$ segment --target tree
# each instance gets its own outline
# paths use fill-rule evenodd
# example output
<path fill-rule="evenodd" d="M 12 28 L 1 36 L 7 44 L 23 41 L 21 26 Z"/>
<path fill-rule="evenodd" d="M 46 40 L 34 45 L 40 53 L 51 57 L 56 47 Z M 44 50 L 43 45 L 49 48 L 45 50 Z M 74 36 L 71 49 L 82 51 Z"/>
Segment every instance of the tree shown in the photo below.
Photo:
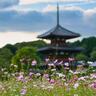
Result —
<path fill-rule="evenodd" d="M 94 61 L 96 61 L 96 50 L 93 50 L 91 54 L 91 59 Z"/>
<path fill-rule="evenodd" d="M 32 60 L 36 60 L 39 64 L 40 62 L 40 58 L 39 58 L 35 48 L 29 47 L 26 47 L 19 49 L 16 54 L 12 59 L 12 63 L 18 65 L 18 71 L 22 70 L 22 69 L 26 70 L 30 68 L 31 66 Z"/>
<path fill-rule="evenodd" d="M 78 60 L 87 60 L 87 56 L 82 53 L 81 53 L 77 55 L 76 58 Z"/>
<path fill-rule="evenodd" d="M 13 53 L 7 48 L 4 48 L 0 49 L 0 67 L 3 68 L 1 67 L 5 68 L 9 68 L 11 61 L 11 57 L 12 59 Z"/>
<path fill-rule="evenodd" d="M 8 49 L 14 54 L 15 54 L 17 49 L 14 45 L 8 44 L 6 45 L 2 48 L 7 48 Z"/>

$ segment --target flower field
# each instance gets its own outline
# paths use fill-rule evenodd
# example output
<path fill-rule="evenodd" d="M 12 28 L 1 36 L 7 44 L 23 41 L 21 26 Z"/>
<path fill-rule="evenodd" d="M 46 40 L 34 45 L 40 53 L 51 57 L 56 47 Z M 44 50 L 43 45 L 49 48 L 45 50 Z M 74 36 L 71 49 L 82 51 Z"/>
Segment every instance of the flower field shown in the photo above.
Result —
<path fill-rule="evenodd" d="M 51 64 L 48 69 L 43 71 L 43 73 L 34 73 L 30 71 L 30 72 L 26 74 L 25 72 L 20 72 L 10 73 L 6 72 L 3 70 L 1 71 L 5 74 L 2 75 L 2 80 L 0 82 L 0 96 L 96 96 L 96 70 L 94 70 L 91 68 L 90 68 L 83 70 L 79 68 L 76 69 L 78 70 L 73 71 L 67 68 L 63 71 L 58 71 L 54 68 L 50 68 Z"/>

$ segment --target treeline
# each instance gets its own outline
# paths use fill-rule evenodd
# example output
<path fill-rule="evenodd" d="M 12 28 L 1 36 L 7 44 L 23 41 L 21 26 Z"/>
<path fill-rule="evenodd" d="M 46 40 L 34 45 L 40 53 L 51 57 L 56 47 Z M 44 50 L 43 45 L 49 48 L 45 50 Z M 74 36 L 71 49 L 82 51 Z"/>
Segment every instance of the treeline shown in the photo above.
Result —
<path fill-rule="evenodd" d="M 85 50 L 84 49 L 84 54 L 88 56 L 89 58 L 90 56 L 91 53 L 93 53 L 91 52 L 95 50 L 96 52 L 96 37 L 91 37 L 87 38 L 82 39 L 84 40 L 79 41 L 79 40 L 73 43 L 72 42 L 72 46 L 79 46 L 84 48 Z"/>
<path fill-rule="evenodd" d="M 0 68 L 4 67 L 2 68 L 7 67 L 8 68 L 12 62 L 12 58 L 16 55 L 17 51 L 18 51 L 23 48 L 26 47 L 31 47 L 36 49 L 47 45 L 46 44 L 44 41 L 38 40 L 39 41 L 27 42 L 17 43 L 14 45 L 8 44 L 4 46 L 4 47 L 0 49 Z M 30 51 L 30 53 L 31 53 L 31 52 Z"/>
<path fill-rule="evenodd" d="M 10 61 L 12 61 L 12 57 L 16 55 L 16 52 L 22 48 L 27 47 L 31 47 L 37 49 L 39 48 L 47 45 L 44 41 L 40 40 L 36 41 L 30 42 L 26 42 L 18 43 L 14 45 L 8 44 L 2 48 L 0 50 L 0 68 L 3 67 L 9 67 L 12 62 Z M 79 46 L 84 48 L 85 49 L 82 54 L 81 52 L 80 55 L 76 57 L 84 58 L 85 55 L 90 61 L 94 56 L 94 60 L 95 60 L 96 54 L 96 37 L 88 37 L 90 38 L 85 38 L 80 41 L 79 40 L 73 43 L 70 43 L 70 45 L 75 47 L 76 45 L 76 47 Z"/>

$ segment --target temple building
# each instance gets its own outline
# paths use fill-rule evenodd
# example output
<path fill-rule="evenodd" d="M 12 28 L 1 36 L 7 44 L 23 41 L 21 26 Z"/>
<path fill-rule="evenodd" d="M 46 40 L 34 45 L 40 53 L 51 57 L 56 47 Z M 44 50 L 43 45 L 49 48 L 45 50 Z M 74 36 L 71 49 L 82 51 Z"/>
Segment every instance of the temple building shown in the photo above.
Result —
<path fill-rule="evenodd" d="M 67 40 L 75 38 L 80 37 L 80 34 L 76 33 L 62 27 L 59 22 L 59 6 L 57 3 L 57 23 L 55 27 L 47 32 L 38 36 L 38 38 L 46 39 L 51 41 L 52 42 L 48 45 L 42 48 L 38 49 L 38 52 L 42 54 L 44 54 L 48 56 L 63 56 L 65 54 L 69 55 L 69 56 L 82 51 L 84 49 L 80 47 L 75 47 L 75 48 L 70 46 L 66 41 Z"/>

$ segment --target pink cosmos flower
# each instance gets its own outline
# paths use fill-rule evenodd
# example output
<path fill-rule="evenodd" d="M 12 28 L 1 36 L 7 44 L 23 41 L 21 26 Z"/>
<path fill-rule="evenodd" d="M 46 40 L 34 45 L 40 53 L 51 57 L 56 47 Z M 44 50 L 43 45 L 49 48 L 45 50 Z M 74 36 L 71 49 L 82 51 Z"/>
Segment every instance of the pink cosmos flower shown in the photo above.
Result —
<path fill-rule="evenodd" d="M 72 58 L 69 57 L 68 59 L 70 62 L 75 60 L 76 59 Z"/>
<path fill-rule="evenodd" d="M 17 78 L 18 81 L 22 81 L 24 78 L 24 77 L 21 73 Z"/>
<path fill-rule="evenodd" d="M 54 81 L 56 80 L 52 79 L 48 81 L 51 83 L 49 84 L 54 84 L 56 82 Z"/>
<path fill-rule="evenodd" d="M 37 63 L 36 59 L 35 61 L 34 59 L 31 64 L 33 66 L 35 66 Z"/>
<path fill-rule="evenodd" d="M 49 78 L 49 74 L 44 74 L 43 77 L 47 79 Z"/>
<path fill-rule="evenodd" d="M 48 62 L 49 60 L 49 58 L 47 58 L 46 57 L 45 62 Z"/>
<path fill-rule="evenodd" d="M 30 78 L 34 73 L 30 72 L 29 74 Z"/>
<path fill-rule="evenodd" d="M 95 82 L 90 85 L 91 88 L 96 89 L 96 82 Z"/>
<path fill-rule="evenodd" d="M 24 87 L 23 90 L 22 88 L 20 93 L 22 96 L 26 95 L 27 91 L 26 87 L 25 89 Z"/>

